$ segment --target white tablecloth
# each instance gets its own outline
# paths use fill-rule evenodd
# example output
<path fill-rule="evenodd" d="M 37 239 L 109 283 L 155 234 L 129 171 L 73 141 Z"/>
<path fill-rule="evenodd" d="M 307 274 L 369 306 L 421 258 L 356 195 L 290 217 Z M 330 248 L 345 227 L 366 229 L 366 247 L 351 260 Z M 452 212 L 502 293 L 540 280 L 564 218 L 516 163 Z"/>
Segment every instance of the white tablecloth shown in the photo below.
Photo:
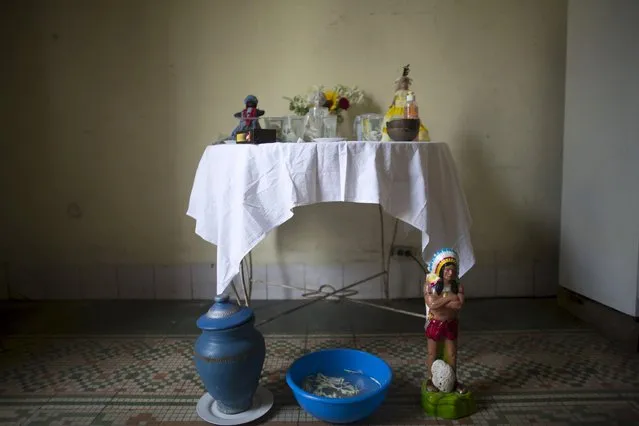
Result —
<path fill-rule="evenodd" d="M 207 147 L 197 168 L 187 214 L 196 220 L 195 233 L 217 247 L 217 294 L 222 293 L 239 272 L 241 260 L 273 229 L 293 217 L 293 207 L 325 202 L 348 202 L 380 204 L 387 213 L 412 225 L 422 232 L 422 247 L 424 260 L 428 261 L 435 251 L 444 247 L 455 247 L 460 257 L 460 276 L 468 271 L 475 262 L 470 236 L 471 221 L 466 201 L 449 148 L 445 143 L 434 142 L 424 143 L 327 142 L 323 143 L 277 143 L 258 145 L 217 145 Z"/>

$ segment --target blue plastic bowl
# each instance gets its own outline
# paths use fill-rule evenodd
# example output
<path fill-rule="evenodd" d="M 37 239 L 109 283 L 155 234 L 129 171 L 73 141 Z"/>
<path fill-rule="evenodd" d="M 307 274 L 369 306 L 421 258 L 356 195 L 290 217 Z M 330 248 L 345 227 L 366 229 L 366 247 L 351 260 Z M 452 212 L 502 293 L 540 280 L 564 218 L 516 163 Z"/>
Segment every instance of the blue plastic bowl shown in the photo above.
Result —
<path fill-rule="evenodd" d="M 294 361 L 287 373 L 286 380 L 300 406 L 311 415 L 323 421 L 331 423 L 352 423 L 367 417 L 373 413 L 383 402 L 392 379 L 392 371 L 389 365 L 380 358 L 366 352 L 352 349 L 328 349 L 310 353 Z M 317 396 L 302 390 L 303 383 L 308 376 L 319 372 L 329 375 L 346 370 L 360 371 L 365 375 L 375 379 L 381 386 L 372 392 L 368 392 L 356 396 L 345 398 L 330 398 Z"/>

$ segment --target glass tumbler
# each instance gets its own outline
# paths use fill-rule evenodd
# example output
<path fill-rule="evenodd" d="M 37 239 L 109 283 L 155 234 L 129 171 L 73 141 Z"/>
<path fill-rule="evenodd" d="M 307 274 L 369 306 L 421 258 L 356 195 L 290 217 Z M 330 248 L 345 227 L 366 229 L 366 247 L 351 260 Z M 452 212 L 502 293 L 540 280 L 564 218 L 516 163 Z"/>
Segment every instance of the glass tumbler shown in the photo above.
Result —
<path fill-rule="evenodd" d="M 373 141 L 377 142 L 381 141 L 382 137 L 382 132 L 384 116 L 380 114 L 367 114 L 362 117 L 361 126 L 362 124 L 362 137 L 364 141 Z"/>
<path fill-rule="evenodd" d="M 300 139 L 303 139 L 304 133 L 305 116 L 300 116 L 293 115 L 284 117 L 284 123 L 282 129 L 282 135 L 283 141 L 288 142 L 296 142 Z"/>
<path fill-rule="evenodd" d="M 276 140 L 279 142 L 283 141 L 283 130 L 285 121 L 285 117 L 262 117 L 265 124 L 265 129 L 272 129 L 276 130 Z"/>
<path fill-rule="evenodd" d="M 323 127 L 322 138 L 335 138 L 337 135 L 337 116 L 333 114 L 329 114 L 323 118 Z"/>

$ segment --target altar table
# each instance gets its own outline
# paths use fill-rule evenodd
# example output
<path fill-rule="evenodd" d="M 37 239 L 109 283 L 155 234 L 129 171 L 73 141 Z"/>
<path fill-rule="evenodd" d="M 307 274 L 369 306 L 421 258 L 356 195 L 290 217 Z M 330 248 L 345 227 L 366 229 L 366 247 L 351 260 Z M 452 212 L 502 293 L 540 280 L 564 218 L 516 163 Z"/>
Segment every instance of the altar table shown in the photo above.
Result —
<path fill-rule="evenodd" d="M 443 142 L 350 142 L 245 144 L 239 145 L 212 145 L 205 149 L 196 172 L 187 214 L 196 220 L 195 231 L 201 238 L 217 246 L 217 294 L 221 294 L 239 273 L 242 260 L 272 230 L 292 217 L 294 207 L 326 202 L 377 203 L 386 213 L 415 227 L 422 233 L 422 256 L 427 262 L 434 252 L 443 247 L 453 247 L 459 254 L 459 276 L 464 275 L 475 263 L 470 234 L 471 220 L 466 200 L 449 147 Z"/>

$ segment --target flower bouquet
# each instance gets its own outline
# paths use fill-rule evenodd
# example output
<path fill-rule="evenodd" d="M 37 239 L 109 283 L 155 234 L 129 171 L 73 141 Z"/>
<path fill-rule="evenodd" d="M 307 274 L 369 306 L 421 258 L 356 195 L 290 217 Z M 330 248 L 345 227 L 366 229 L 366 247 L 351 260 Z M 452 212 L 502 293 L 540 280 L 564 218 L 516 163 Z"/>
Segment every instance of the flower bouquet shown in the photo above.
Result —
<path fill-rule="evenodd" d="M 331 89 L 327 89 L 323 86 L 315 86 L 310 89 L 306 95 L 296 95 L 292 98 L 288 97 L 284 97 L 289 103 L 289 110 L 300 116 L 306 115 L 315 102 L 319 102 L 319 106 L 328 108 L 329 112 L 337 116 L 337 121 L 341 123 L 343 119 L 341 112 L 347 110 L 353 105 L 361 103 L 364 98 L 364 93 L 356 86 L 351 88 L 343 85 L 337 85 Z"/>

